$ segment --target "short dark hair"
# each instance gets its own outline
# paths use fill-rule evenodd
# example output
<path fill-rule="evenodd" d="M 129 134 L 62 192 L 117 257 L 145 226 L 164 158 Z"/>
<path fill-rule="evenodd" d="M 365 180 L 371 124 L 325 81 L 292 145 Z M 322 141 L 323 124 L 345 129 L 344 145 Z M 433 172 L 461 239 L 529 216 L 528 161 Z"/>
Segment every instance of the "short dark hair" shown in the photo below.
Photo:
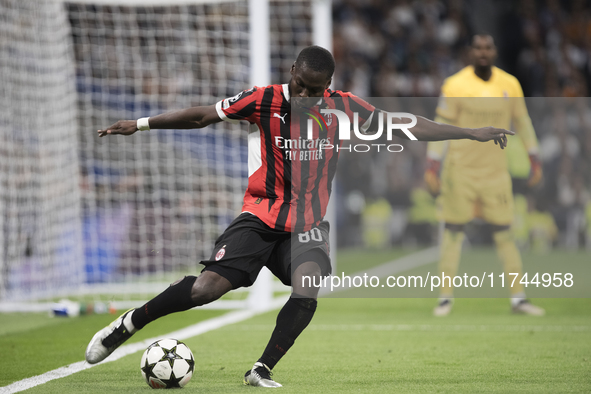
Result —
<path fill-rule="evenodd" d="M 328 79 L 332 78 L 335 68 L 335 59 L 329 51 L 322 47 L 313 45 L 305 48 L 299 53 L 295 63 L 297 67 L 301 67 L 305 64 L 309 68 L 314 71 L 324 73 Z"/>
<path fill-rule="evenodd" d="M 493 46 L 495 46 L 495 42 L 494 38 L 490 33 L 486 32 L 480 32 L 478 33 L 473 35 L 471 45 L 474 45 L 475 40 L 477 37 L 480 38 L 489 38 L 492 42 Z"/>

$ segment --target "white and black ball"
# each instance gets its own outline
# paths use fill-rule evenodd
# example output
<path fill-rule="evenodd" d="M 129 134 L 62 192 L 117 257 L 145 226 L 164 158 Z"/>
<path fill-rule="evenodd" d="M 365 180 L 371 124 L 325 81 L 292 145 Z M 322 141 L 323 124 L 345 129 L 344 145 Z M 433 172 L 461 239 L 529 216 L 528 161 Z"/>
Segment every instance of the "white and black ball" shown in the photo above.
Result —
<path fill-rule="evenodd" d="M 195 364 L 193 355 L 191 351 L 184 343 L 174 339 L 162 339 L 150 345 L 142 355 L 140 367 L 142 375 L 149 386 L 153 388 L 182 388 L 189 382 L 193 374 Z"/>

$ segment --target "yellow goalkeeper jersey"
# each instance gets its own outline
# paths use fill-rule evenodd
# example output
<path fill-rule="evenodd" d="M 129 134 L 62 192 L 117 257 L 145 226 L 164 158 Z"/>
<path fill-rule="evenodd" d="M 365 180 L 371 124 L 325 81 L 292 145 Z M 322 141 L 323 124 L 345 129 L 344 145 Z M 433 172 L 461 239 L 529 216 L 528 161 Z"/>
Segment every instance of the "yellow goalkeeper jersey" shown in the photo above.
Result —
<path fill-rule="evenodd" d="M 485 81 L 476 76 L 473 66 L 468 66 L 445 80 L 441 90 L 441 95 L 437 109 L 438 120 L 461 127 L 474 128 L 492 126 L 507 129 L 511 129 L 512 120 L 527 114 L 526 107 L 521 86 L 515 77 L 496 67 L 492 67 L 492 74 L 489 80 Z M 452 140 L 449 144 L 445 159 L 446 172 L 452 170 L 461 173 L 467 172 L 478 177 L 487 176 L 507 171 L 507 162 L 504 151 L 492 141 L 484 143 L 468 140 Z"/>

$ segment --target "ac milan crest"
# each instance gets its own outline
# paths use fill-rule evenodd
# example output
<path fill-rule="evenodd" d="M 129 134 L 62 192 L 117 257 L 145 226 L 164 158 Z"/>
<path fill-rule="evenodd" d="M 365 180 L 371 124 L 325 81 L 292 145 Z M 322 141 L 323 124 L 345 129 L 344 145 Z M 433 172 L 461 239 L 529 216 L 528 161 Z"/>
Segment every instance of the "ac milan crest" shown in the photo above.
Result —
<path fill-rule="evenodd" d="M 222 259 L 224 257 L 225 253 L 225 249 L 226 245 L 225 245 L 219 250 L 218 251 L 215 256 L 215 260 L 218 261 Z"/>

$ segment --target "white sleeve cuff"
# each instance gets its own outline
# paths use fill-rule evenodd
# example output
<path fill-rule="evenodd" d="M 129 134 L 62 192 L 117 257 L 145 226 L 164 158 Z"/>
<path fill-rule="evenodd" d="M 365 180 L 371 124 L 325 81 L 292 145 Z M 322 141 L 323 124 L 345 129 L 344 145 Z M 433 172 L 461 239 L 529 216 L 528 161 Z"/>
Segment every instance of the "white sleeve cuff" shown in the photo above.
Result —
<path fill-rule="evenodd" d="M 239 120 L 229 118 L 225 113 L 222 108 L 223 102 L 228 99 L 224 99 L 216 103 L 215 108 L 217 112 L 217 113 L 221 120 L 236 124 L 239 123 Z"/>
<path fill-rule="evenodd" d="M 218 115 L 223 121 L 227 121 L 228 119 L 228 118 L 222 109 L 222 105 L 224 100 L 220 100 L 220 101 L 216 103 L 215 107 Z"/>

